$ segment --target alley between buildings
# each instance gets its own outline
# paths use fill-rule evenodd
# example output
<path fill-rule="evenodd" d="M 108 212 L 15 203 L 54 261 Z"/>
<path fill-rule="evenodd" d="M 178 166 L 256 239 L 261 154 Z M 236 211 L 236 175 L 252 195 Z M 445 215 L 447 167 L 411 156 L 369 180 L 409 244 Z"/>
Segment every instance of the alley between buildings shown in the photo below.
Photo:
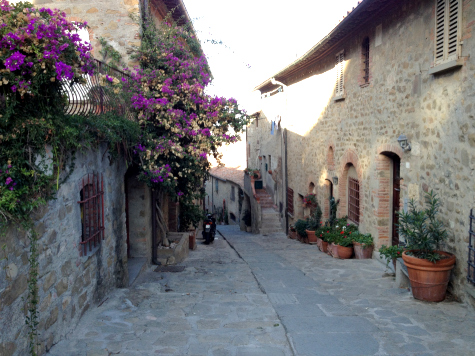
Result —
<path fill-rule="evenodd" d="M 377 260 L 338 260 L 320 252 L 316 246 L 308 245 L 286 238 L 284 234 L 255 235 L 239 231 L 237 226 L 219 226 L 220 235 L 212 245 L 206 246 L 199 239 L 198 250 L 191 251 L 180 272 L 154 272 L 155 266 L 141 273 L 130 288 L 114 290 L 99 306 L 87 311 L 74 332 L 50 350 L 50 356 L 81 355 L 227 355 L 233 356 L 330 355 L 475 355 L 475 342 L 473 335 L 475 324 L 473 314 L 466 305 L 448 300 L 441 303 L 427 303 L 414 300 L 408 290 L 396 288 L 392 277 L 386 274 L 384 266 Z"/>

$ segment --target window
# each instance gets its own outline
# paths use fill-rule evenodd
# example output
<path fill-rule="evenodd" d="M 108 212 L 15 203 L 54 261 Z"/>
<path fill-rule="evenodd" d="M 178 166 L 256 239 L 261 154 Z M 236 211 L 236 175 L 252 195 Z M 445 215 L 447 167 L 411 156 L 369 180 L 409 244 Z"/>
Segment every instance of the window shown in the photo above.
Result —
<path fill-rule="evenodd" d="M 362 47 L 362 51 L 363 71 L 363 78 L 364 84 L 368 84 L 369 82 L 369 57 L 370 45 L 369 38 L 367 37 L 363 40 Z"/>
<path fill-rule="evenodd" d="M 82 235 L 80 243 L 84 248 L 83 253 L 86 256 L 89 246 L 89 251 L 104 239 L 104 214 L 103 197 L 104 193 L 103 188 L 103 176 L 96 173 L 86 174 L 81 181 L 80 201 L 79 201 L 81 213 Z"/>
<path fill-rule="evenodd" d="M 434 64 L 438 65 L 442 63 L 458 59 L 460 50 L 461 0 L 436 0 L 436 12 L 435 35 L 435 53 Z"/>
<path fill-rule="evenodd" d="M 359 181 L 353 178 L 349 177 L 348 180 L 348 218 L 352 221 L 359 224 L 359 217 L 360 213 L 359 204 Z"/>
<path fill-rule="evenodd" d="M 288 214 L 293 216 L 294 214 L 293 196 L 294 191 L 290 188 L 287 188 L 287 210 Z"/>
<path fill-rule="evenodd" d="M 233 186 L 231 186 L 231 193 L 230 197 L 231 201 L 235 201 L 235 187 Z"/>
<path fill-rule="evenodd" d="M 336 63 L 335 65 L 337 74 L 335 92 L 335 96 L 338 97 L 342 97 L 344 93 L 344 53 L 343 51 L 336 55 Z"/>

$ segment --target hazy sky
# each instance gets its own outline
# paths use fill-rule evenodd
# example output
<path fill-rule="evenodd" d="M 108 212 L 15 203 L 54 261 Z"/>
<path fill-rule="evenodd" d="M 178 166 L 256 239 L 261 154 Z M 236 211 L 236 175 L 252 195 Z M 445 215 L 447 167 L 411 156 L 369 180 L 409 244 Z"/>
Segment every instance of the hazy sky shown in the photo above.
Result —
<path fill-rule="evenodd" d="M 302 55 L 332 30 L 349 10 L 357 4 L 357 0 L 334 0 L 330 2 L 319 0 L 296 0 L 292 1 L 252 0 L 231 1 L 227 0 L 183 0 L 193 23 L 208 59 L 214 78 L 212 86 L 208 89 L 208 93 L 228 97 L 234 97 L 249 112 L 260 109 L 253 104 L 251 92 L 253 88 Z M 223 45 L 213 44 L 208 41 L 222 41 Z"/>

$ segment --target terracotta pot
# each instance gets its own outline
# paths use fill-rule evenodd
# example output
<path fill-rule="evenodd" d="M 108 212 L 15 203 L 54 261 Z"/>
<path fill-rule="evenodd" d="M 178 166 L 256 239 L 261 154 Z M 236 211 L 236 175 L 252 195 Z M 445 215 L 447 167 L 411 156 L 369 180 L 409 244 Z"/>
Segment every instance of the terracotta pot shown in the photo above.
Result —
<path fill-rule="evenodd" d="M 189 232 L 189 249 L 193 250 L 196 249 L 197 246 L 196 241 L 196 231 L 194 230 L 190 231 Z"/>
<path fill-rule="evenodd" d="M 355 255 L 356 260 L 357 259 L 370 259 L 372 258 L 372 254 L 374 247 L 374 245 L 370 245 L 370 246 L 356 242 L 353 243 Z"/>
<path fill-rule="evenodd" d="M 435 251 L 439 254 L 448 257 L 434 263 L 427 260 L 407 255 L 405 250 L 402 255 L 403 260 L 407 268 L 409 276 L 412 292 L 415 299 L 433 302 L 439 302 L 445 299 L 447 287 L 450 277 L 451 270 L 453 269 L 456 259 L 454 255 L 450 253 L 442 251 Z"/>
<path fill-rule="evenodd" d="M 329 247 L 329 248 L 331 252 L 331 256 L 333 256 L 335 258 L 339 258 L 338 251 L 338 246 L 336 244 L 332 243 L 331 244 Z"/>
<path fill-rule="evenodd" d="M 352 257 L 353 253 L 353 247 L 346 247 L 338 245 L 335 246 L 337 246 L 337 250 L 338 258 L 343 259 L 349 259 Z"/>
<path fill-rule="evenodd" d="M 321 249 L 322 252 L 327 253 L 328 251 L 328 242 L 322 240 L 322 244 Z"/>
<path fill-rule="evenodd" d="M 317 242 L 317 238 L 315 234 L 315 231 L 307 230 L 306 230 L 308 241 L 309 243 L 313 243 Z"/>
<path fill-rule="evenodd" d="M 322 244 L 323 240 L 319 237 L 318 236 L 316 237 L 317 241 L 317 247 L 318 247 L 321 252 L 322 250 Z"/>
<path fill-rule="evenodd" d="M 272 170 L 268 170 L 268 173 L 271 174 L 272 174 Z"/>

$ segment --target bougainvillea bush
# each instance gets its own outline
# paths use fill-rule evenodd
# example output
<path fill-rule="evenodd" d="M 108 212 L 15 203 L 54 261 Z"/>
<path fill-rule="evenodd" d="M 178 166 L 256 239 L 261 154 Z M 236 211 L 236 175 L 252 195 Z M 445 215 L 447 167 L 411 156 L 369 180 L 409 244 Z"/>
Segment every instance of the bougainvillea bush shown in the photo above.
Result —
<path fill-rule="evenodd" d="M 142 129 L 142 136 L 135 146 L 134 151 L 141 167 L 140 179 L 153 187 L 164 187 L 173 195 L 179 195 L 182 209 L 192 206 L 192 200 L 200 197 L 200 191 L 209 169 L 208 155 L 219 158 L 218 148 L 224 144 L 236 142 L 248 121 L 248 117 L 245 112 L 239 109 L 236 100 L 207 95 L 205 89 L 211 80 L 210 71 L 205 57 L 201 52 L 200 45 L 193 33 L 186 28 L 167 23 L 158 28 L 154 26 L 153 21 L 145 21 L 141 47 L 136 56 L 142 68 L 131 71 L 132 80 L 122 79 L 123 89 L 133 93 L 131 104 L 137 115 L 138 121 Z"/>
<path fill-rule="evenodd" d="M 75 30 L 85 25 L 74 25 L 66 20 L 66 15 L 58 10 L 36 9 L 29 3 L 10 4 L 5 0 L 0 0 L 0 132 L 0 163 L 1 167 L 0 196 L 0 214 L 10 218 L 29 213 L 35 207 L 42 203 L 49 194 L 47 179 L 43 173 L 44 168 L 35 163 L 35 156 L 44 154 L 45 145 L 52 145 L 57 153 L 69 142 L 74 141 L 60 136 L 65 132 L 68 121 L 64 119 L 64 109 L 66 102 L 61 90 L 61 85 L 84 80 L 82 74 L 92 74 L 94 64 L 90 52 L 90 45 L 81 42 Z"/>

